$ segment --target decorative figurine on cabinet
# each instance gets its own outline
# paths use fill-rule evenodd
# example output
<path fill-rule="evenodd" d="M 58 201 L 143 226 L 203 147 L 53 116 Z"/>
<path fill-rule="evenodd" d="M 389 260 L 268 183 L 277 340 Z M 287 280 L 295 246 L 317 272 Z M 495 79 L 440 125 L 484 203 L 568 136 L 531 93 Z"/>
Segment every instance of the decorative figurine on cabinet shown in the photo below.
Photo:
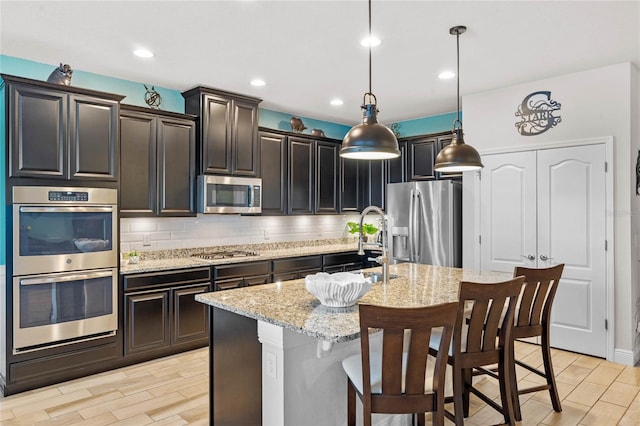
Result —
<path fill-rule="evenodd" d="M 69 64 L 64 64 L 60 63 L 59 67 L 56 68 L 49 76 L 47 80 L 48 83 L 64 85 L 69 86 L 71 81 L 73 71 Z"/>
<path fill-rule="evenodd" d="M 144 95 L 144 99 L 147 105 L 151 108 L 159 109 L 160 105 L 162 101 L 161 95 L 156 91 L 153 85 L 150 89 L 144 84 L 146 91 Z"/>
<path fill-rule="evenodd" d="M 326 137 L 324 131 L 320 129 L 312 129 L 311 132 L 312 135 L 322 137 Z"/>
<path fill-rule="evenodd" d="M 307 128 L 299 117 L 291 117 L 290 122 L 291 127 L 292 131 L 294 131 L 300 133 L 306 129 L 308 129 Z"/>

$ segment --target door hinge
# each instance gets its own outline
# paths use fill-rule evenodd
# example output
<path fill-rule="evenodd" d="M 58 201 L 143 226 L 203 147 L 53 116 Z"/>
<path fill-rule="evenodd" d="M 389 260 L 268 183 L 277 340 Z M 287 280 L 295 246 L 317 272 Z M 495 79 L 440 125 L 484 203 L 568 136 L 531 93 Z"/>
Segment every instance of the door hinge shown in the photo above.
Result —
<path fill-rule="evenodd" d="M 608 321 L 609 320 L 605 319 L 605 330 L 608 330 Z"/>
<path fill-rule="evenodd" d="M 608 242 L 609 241 L 605 240 L 605 251 L 608 251 Z"/>
<path fill-rule="evenodd" d="M 481 235 L 479 235 L 478 238 L 478 243 L 481 244 Z"/>
<path fill-rule="evenodd" d="M 608 162 L 605 161 L 604 165 L 604 169 L 605 173 L 608 172 Z"/>

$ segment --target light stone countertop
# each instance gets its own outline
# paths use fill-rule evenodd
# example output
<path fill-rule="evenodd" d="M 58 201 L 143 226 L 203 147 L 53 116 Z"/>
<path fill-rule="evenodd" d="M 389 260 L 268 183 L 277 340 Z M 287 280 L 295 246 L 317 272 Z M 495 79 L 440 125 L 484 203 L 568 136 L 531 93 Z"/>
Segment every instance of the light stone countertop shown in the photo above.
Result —
<path fill-rule="evenodd" d="M 348 308 L 331 308 L 323 306 L 305 287 L 304 279 L 288 281 L 217 292 L 204 293 L 196 295 L 197 301 L 244 316 L 276 325 L 325 341 L 334 343 L 350 341 L 359 337 L 359 318 L 357 304 Z M 429 265 L 405 263 L 389 266 L 389 273 L 398 275 L 385 286 L 380 282 L 374 283 L 371 290 L 360 299 L 358 303 L 400 307 L 413 307 L 433 305 L 457 300 L 460 281 L 489 282 L 498 282 L 510 279 L 512 274 L 502 273 L 480 272 L 464 269 L 433 266 Z M 379 267 L 370 270 L 380 271 Z"/>
<path fill-rule="evenodd" d="M 313 255 L 337 253 L 355 251 L 357 250 L 357 242 L 353 243 L 344 243 L 341 241 L 334 244 L 274 248 L 266 249 L 256 248 L 249 246 L 238 248 L 240 249 L 258 252 L 258 256 L 239 257 L 231 258 L 209 260 L 196 257 L 190 256 L 190 251 L 196 253 L 211 250 L 211 251 L 222 250 L 217 248 L 212 248 L 185 250 L 181 251 L 178 257 L 150 258 L 151 259 L 144 258 L 137 264 L 120 265 L 120 274 L 125 275 L 130 274 L 189 268 L 252 262 Z"/>

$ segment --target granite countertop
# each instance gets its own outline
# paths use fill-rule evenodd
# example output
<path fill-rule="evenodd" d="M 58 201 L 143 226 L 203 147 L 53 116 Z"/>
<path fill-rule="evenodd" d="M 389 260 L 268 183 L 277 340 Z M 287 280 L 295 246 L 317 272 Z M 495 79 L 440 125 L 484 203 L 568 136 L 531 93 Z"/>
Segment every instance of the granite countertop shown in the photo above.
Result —
<path fill-rule="evenodd" d="M 137 264 L 120 265 L 120 274 L 124 275 L 129 274 L 169 270 L 230 264 L 252 262 L 311 255 L 347 252 L 357 250 L 357 240 L 351 242 L 340 239 L 338 240 L 327 240 L 315 242 L 303 242 L 298 244 L 288 243 L 265 245 L 218 247 L 214 247 L 147 252 L 141 252 L 142 258 Z M 210 251 L 222 251 L 224 250 L 241 250 L 258 252 L 258 256 L 237 257 L 211 260 L 193 257 L 194 254 Z"/>
<path fill-rule="evenodd" d="M 305 289 L 304 279 L 289 281 L 224 291 L 198 294 L 196 300 L 203 303 L 248 317 L 283 327 L 324 341 L 336 343 L 352 340 L 359 337 L 359 318 L 357 305 L 347 308 L 330 308 L 320 305 L 319 301 Z M 438 304 L 457 300 L 460 281 L 490 282 L 503 281 L 512 278 L 511 274 L 503 273 L 480 272 L 464 269 L 418 264 L 403 263 L 389 266 L 389 273 L 399 276 L 389 280 L 389 284 L 374 283 L 371 290 L 360 299 L 358 303 L 403 307 L 414 307 Z M 370 269 L 379 271 L 380 267 Z"/>

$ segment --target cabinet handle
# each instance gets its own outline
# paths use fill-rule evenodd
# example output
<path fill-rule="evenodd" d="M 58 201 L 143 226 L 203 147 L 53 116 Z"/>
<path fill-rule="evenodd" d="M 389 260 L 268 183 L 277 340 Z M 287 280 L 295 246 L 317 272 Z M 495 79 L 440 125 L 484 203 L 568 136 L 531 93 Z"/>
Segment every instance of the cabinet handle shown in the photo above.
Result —
<path fill-rule="evenodd" d="M 540 259 L 543 261 L 545 261 L 553 259 L 553 258 L 548 257 L 545 255 L 540 255 Z"/>
<path fill-rule="evenodd" d="M 521 255 L 521 257 L 525 258 L 531 261 L 535 260 L 535 256 L 531 254 L 527 255 Z"/>

